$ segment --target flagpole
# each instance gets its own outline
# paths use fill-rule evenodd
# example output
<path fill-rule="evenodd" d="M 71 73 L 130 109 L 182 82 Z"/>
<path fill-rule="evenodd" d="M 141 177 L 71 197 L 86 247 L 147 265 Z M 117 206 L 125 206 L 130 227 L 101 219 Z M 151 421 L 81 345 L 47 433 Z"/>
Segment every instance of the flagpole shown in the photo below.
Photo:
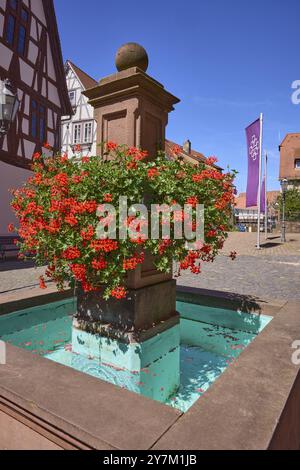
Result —
<path fill-rule="evenodd" d="M 260 223 L 261 203 L 261 194 L 262 174 L 262 150 L 263 130 L 263 115 L 261 112 L 260 117 L 260 142 L 259 163 L 259 182 L 258 189 L 257 206 L 258 204 L 257 213 L 258 218 L 257 223 L 257 249 L 260 249 Z"/>
<path fill-rule="evenodd" d="M 267 168 L 268 160 L 267 151 L 265 154 L 265 239 L 268 239 L 268 207 L 267 190 Z"/>

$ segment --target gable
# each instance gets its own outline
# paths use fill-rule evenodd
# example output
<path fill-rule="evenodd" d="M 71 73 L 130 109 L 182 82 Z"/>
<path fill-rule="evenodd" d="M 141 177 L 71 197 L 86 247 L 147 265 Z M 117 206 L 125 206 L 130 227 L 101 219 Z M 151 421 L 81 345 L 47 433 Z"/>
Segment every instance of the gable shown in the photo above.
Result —
<path fill-rule="evenodd" d="M 55 81 L 59 83 L 58 91 L 60 100 L 61 102 L 62 114 L 72 114 L 72 109 L 69 100 L 65 77 L 64 66 L 60 41 L 55 11 L 54 8 L 53 0 L 42 0 L 43 8 L 48 31 L 48 40 L 47 47 L 49 52 L 48 57 L 48 72 L 50 77 L 52 75 L 56 77 Z M 35 0 L 34 4 L 38 0 Z"/>

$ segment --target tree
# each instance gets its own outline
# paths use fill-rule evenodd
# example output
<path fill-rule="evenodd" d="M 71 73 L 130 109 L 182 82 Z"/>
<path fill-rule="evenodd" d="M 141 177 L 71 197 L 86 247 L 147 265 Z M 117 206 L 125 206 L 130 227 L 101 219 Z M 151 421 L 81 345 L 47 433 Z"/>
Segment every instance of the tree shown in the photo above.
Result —
<path fill-rule="evenodd" d="M 300 220 L 300 190 L 299 190 L 295 188 L 291 189 L 286 192 L 285 201 L 285 212 L 286 220 L 292 221 L 299 220 Z M 279 205 L 280 212 L 282 213 L 283 198 L 281 193 L 277 200 L 277 204 Z"/>

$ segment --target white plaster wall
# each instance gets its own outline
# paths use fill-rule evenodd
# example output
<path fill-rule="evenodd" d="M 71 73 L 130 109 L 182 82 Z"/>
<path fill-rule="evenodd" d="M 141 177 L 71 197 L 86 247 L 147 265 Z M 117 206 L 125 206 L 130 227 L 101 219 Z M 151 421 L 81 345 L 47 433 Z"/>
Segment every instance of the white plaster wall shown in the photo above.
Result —
<path fill-rule="evenodd" d="M 56 81 L 56 76 L 54 64 L 53 58 L 52 54 L 49 40 L 49 36 L 47 34 L 47 59 L 48 71 L 49 77 L 55 81 Z"/>
<path fill-rule="evenodd" d="M 0 43 L 0 66 L 1 66 L 6 70 L 8 70 L 10 65 L 13 54 L 13 52 L 7 47 L 4 44 Z"/>
<path fill-rule="evenodd" d="M 42 23 L 46 26 L 46 20 L 43 7 L 42 0 L 35 0 L 31 1 L 31 9 L 33 13 L 37 16 Z"/>
<path fill-rule="evenodd" d="M 17 219 L 16 219 L 10 206 L 10 202 L 12 198 L 11 194 L 9 193 L 9 189 L 15 189 L 22 186 L 32 173 L 30 171 L 18 168 L 0 161 L 0 173 L 1 177 L 0 194 L 0 235 L 8 235 L 7 227 L 9 223 L 17 223 Z"/>
<path fill-rule="evenodd" d="M 49 82 L 48 85 L 48 99 L 57 106 L 60 107 L 60 101 L 57 88 Z"/>
<path fill-rule="evenodd" d="M 29 86 L 31 87 L 32 85 L 34 73 L 34 68 L 30 66 L 21 58 L 19 58 L 20 66 L 20 68 L 21 80 Z"/>

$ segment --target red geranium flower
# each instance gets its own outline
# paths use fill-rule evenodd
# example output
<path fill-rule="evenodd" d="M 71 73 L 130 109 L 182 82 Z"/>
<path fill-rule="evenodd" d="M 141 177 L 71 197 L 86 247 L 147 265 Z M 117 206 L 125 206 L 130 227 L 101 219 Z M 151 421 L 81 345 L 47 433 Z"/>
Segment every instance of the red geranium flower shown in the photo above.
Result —
<path fill-rule="evenodd" d="M 41 289 L 46 289 L 47 287 L 45 283 L 44 277 L 42 276 L 40 277 L 40 281 L 39 285 Z"/>
<path fill-rule="evenodd" d="M 126 298 L 126 289 L 123 287 L 119 286 L 117 287 L 116 287 L 112 290 L 111 295 L 117 299 L 121 299 Z"/>
<path fill-rule="evenodd" d="M 113 198 L 111 194 L 105 194 L 103 198 L 104 202 L 108 203 L 112 202 Z"/>
<path fill-rule="evenodd" d="M 111 151 L 112 151 L 116 150 L 117 146 L 117 144 L 111 141 L 108 141 L 106 145 L 108 150 Z"/>
<path fill-rule="evenodd" d="M 52 150 L 52 146 L 47 142 L 46 141 L 43 145 L 43 147 L 47 149 Z"/>
<path fill-rule="evenodd" d="M 159 172 L 157 168 L 152 168 L 148 170 L 147 175 L 148 173 L 148 178 L 151 179 L 155 178 L 155 177 L 159 176 Z"/>

